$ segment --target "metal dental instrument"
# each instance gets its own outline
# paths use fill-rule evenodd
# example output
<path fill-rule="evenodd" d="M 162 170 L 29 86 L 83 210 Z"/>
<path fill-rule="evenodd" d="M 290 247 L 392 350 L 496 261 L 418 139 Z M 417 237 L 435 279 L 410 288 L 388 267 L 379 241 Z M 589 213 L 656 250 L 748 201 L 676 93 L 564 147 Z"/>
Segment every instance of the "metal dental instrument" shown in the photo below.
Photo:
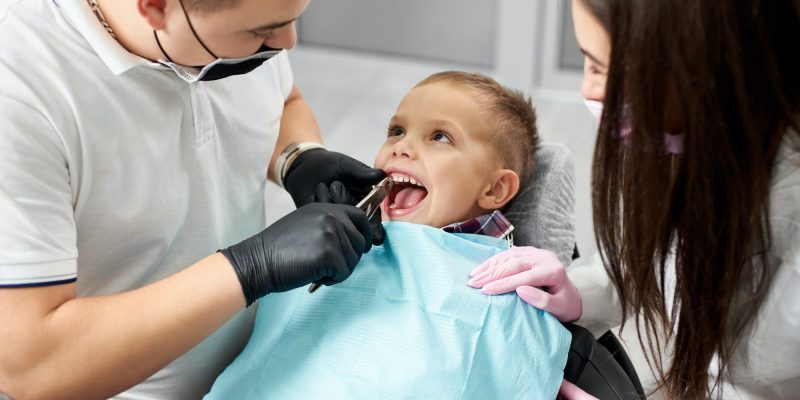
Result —
<path fill-rule="evenodd" d="M 388 176 L 373 186 L 372 190 L 359 202 L 355 206 L 361 209 L 365 212 L 369 220 L 380 210 L 380 206 L 387 195 L 389 189 L 393 183 L 393 181 Z M 308 293 L 313 293 L 322 286 L 320 283 L 312 283 L 308 289 Z"/>

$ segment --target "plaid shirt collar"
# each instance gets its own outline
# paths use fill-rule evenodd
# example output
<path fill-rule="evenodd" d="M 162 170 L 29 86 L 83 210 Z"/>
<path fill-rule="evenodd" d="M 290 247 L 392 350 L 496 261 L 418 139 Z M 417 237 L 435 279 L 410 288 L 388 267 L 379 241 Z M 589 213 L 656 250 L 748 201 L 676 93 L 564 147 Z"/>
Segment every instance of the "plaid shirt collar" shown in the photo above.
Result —
<path fill-rule="evenodd" d="M 445 232 L 454 233 L 463 233 L 484 235 L 499 238 L 503 238 L 510 235 L 514 228 L 512 224 L 507 220 L 499 210 L 496 210 L 489 214 L 485 214 L 475 218 L 460 222 L 448 225 L 442 228 Z"/>

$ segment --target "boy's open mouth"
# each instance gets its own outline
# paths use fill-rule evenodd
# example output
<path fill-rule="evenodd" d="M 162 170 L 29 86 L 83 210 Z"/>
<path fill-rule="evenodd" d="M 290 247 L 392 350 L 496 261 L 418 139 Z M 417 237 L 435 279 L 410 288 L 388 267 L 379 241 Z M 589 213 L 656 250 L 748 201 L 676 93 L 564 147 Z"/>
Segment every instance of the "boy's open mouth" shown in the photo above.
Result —
<path fill-rule="evenodd" d="M 427 189 L 413 177 L 406 174 L 396 172 L 389 174 L 393 184 L 387 194 L 384 211 L 391 216 L 400 216 L 410 212 L 424 200 L 428 193 Z"/>

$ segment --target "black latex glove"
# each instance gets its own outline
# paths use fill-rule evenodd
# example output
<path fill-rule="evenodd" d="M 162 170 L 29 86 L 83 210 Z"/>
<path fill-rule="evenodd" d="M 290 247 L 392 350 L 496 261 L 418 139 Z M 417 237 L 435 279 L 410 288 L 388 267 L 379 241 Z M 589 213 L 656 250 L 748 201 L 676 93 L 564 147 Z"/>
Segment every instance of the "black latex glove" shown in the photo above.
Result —
<path fill-rule="evenodd" d="M 322 192 L 332 193 L 331 184 L 337 180 L 343 186 L 337 190 L 344 189 L 340 194 L 340 198 L 348 198 L 347 204 L 354 204 L 362 198 L 371 190 L 372 186 L 385 177 L 385 173 L 379 169 L 372 168 L 344 154 L 323 149 L 314 149 L 303 152 L 296 158 L 285 175 L 284 185 L 292 197 L 297 208 L 316 201 L 331 202 L 317 199 L 316 195 Z M 383 243 L 385 235 L 379 215 L 370 221 L 372 228 L 376 233 L 373 237 L 373 244 L 378 245 Z"/>
<path fill-rule="evenodd" d="M 358 204 L 352 198 L 342 182 L 335 181 L 328 185 L 320 182 L 315 189 L 314 202 L 330 203 L 337 204 L 347 204 L 351 205 Z M 382 245 L 385 239 L 385 231 L 381 223 L 381 214 L 379 209 L 370 220 L 370 224 L 373 232 L 373 245 Z"/>
<path fill-rule="evenodd" d="M 350 205 L 316 203 L 301 207 L 277 221 L 260 233 L 235 245 L 220 251 L 232 264 L 243 290 L 248 306 L 261 297 L 269 293 L 286 291 L 315 282 L 330 285 L 344 281 L 350 275 L 361 256 L 372 248 L 372 230 L 364 212 Z"/>

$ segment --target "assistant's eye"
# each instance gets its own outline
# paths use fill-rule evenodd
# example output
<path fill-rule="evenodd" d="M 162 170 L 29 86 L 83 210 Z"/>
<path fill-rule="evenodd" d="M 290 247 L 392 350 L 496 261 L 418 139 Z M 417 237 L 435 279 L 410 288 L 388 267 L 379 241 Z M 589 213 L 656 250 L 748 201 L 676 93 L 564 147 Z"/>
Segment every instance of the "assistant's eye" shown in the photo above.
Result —
<path fill-rule="evenodd" d="M 588 69 L 591 74 L 600 75 L 604 75 L 606 72 L 604 68 L 602 68 L 595 63 L 591 61 L 587 60 Z"/>
<path fill-rule="evenodd" d="M 396 126 L 390 126 L 387 130 L 387 137 L 394 137 L 403 136 L 405 133 L 404 129 L 400 127 Z"/>
<path fill-rule="evenodd" d="M 432 135 L 431 139 L 435 141 L 446 143 L 452 143 L 452 142 L 447 134 L 443 132 L 439 131 L 437 131 Z"/>

